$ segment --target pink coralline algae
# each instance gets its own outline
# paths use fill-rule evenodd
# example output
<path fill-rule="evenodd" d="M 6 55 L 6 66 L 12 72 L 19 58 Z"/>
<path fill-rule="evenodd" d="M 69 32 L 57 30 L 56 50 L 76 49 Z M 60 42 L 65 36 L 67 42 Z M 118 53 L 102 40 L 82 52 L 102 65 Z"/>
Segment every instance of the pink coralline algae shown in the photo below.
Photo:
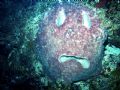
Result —
<path fill-rule="evenodd" d="M 101 20 L 97 17 L 96 12 L 86 6 L 82 5 L 70 4 L 65 3 L 63 4 L 57 4 L 46 12 L 42 22 L 40 24 L 40 28 L 37 39 L 38 45 L 38 49 L 41 63 L 42 63 L 44 71 L 48 76 L 51 80 L 55 81 L 59 80 L 65 82 L 65 83 L 69 83 L 80 80 L 86 80 L 100 73 L 102 66 L 103 48 L 105 47 L 103 46 L 106 36 L 106 35 L 103 29 L 101 27 L 100 29 Z"/>

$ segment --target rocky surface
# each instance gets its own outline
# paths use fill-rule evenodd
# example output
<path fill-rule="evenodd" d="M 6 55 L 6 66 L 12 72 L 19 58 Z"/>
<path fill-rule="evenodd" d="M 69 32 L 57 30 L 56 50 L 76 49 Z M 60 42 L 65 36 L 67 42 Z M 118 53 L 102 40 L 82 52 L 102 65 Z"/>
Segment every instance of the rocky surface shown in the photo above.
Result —
<path fill-rule="evenodd" d="M 94 0 L 82 0 L 82 3 L 87 6 L 90 7 L 90 5 L 95 7 L 96 5 L 94 4 L 98 3 L 100 7 L 96 9 L 96 8 L 92 9 L 93 11 L 92 13 L 96 11 L 99 16 L 102 21 L 100 27 L 105 27 L 108 34 L 108 41 L 103 44 L 108 46 L 105 47 L 104 54 L 105 52 L 102 62 L 102 70 L 100 74 L 87 80 L 75 82 L 68 85 L 63 84 L 60 79 L 55 82 L 55 84 L 52 83 L 50 78 L 48 77 L 49 73 L 48 75 L 44 70 L 44 64 L 42 64 L 40 58 L 44 57 L 45 56 L 41 53 L 42 57 L 38 53 L 38 42 L 36 42 L 37 33 L 41 26 L 40 25 L 41 21 L 44 17 L 43 16 L 48 13 L 50 13 L 45 11 L 51 11 L 49 7 L 52 7 L 53 3 L 59 3 L 56 1 L 57 2 L 52 2 L 52 0 L 47 0 L 49 1 L 44 2 L 40 0 L 1 0 L 0 3 L 0 72 L 0 90 L 86 90 L 116 90 L 120 89 L 120 53 L 119 55 L 120 48 L 119 50 L 120 45 L 119 40 L 120 42 L 119 35 L 120 37 L 119 29 L 120 25 L 119 21 L 120 17 L 119 11 L 120 11 L 119 5 L 119 0 L 113 1 L 115 0 L 111 0 L 111 2 L 104 3 L 104 5 L 98 2 L 94 2 Z M 55 28 L 54 26 L 54 30 L 61 30 L 64 27 L 68 32 L 64 36 L 64 38 L 66 37 L 66 41 L 62 37 L 63 32 L 54 32 L 56 36 L 57 35 L 58 35 L 57 39 L 63 40 L 66 47 L 67 45 L 65 42 L 68 40 L 70 42 L 74 42 L 69 40 L 72 36 L 72 34 L 73 30 L 67 28 L 71 25 L 76 26 L 77 23 L 71 23 L 67 21 L 69 24 L 68 26 L 64 25 L 64 22 L 68 15 L 68 14 L 72 15 L 73 21 L 75 21 L 74 15 L 73 14 L 75 13 L 66 12 L 66 14 L 61 13 L 65 10 L 63 10 L 59 8 L 61 12 L 58 15 L 51 13 L 53 16 L 51 16 L 51 18 L 54 16 L 61 16 L 65 18 L 64 19 L 58 18 L 57 17 L 53 19 L 48 18 L 51 20 L 48 27 L 52 27 L 50 26 L 53 22 L 52 20 L 56 21 L 54 23 L 57 27 Z M 63 55 L 60 59 L 56 58 L 59 64 L 66 63 L 62 65 L 66 65 L 69 62 L 75 64 L 79 67 L 83 69 L 84 64 L 80 62 L 84 60 L 84 61 L 88 65 L 85 67 L 89 66 L 88 60 L 87 59 L 83 57 L 73 56 L 65 56 Z M 83 26 L 81 27 L 84 34 L 87 33 L 88 35 L 92 35 L 95 33 L 90 33 L 89 29 L 92 27 L 92 23 L 90 23 L 91 19 L 88 18 L 90 17 L 83 12 L 83 14 L 78 15 L 83 18 L 84 23 L 82 23 Z M 72 43 L 70 47 L 69 45 L 70 50 L 77 50 L 79 49 L 75 49 L 75 44 Z M 86 38 L 84 37 L 83 39 L 88 41 L 95 38 Z M 50 32 L 48 32 L 48 36 L 50 37 L 57 38 L 53 35 L 50 36 Z M 69 51 L 67 47 L 66 50 L 59 53 L 57 55 L 61 54 L 63 52 Z M 52 10 L 58 14 L 59 10 L 54 11 L 54 6 Z M 63 47 L 65 47 L 60 44 L 60 45 L 54 42 L 55 43 L 52 43 L 57 45 Z M 77 3 L 73 0 L 70 0 L 72 1 L 68 3 Z M 88 21 L 85 19 L 89 19 L 87 24 L 84 22 Z M 77 26 L 73 28 L 77 31 Z M 99 43 L 94 42 L 91 43 L 99 45 L 97 44 Z M 79 0 L 77 2 L 78 5 L 80 3 Z M 92 30 L 93 31 L 100 32 L 97 30 Z M 104 35 L 100 33 L 100 36 Z M 76 44 L 77 48 L 82 46 L 77 46 Z M 59 48 L 55 50 L 59 51 Z M 73 54 L 70 52 L 69 55 Z M 68 10 L 72 8 L 73 7 L 69 8 L 68 9 Z M 81 23 L 83 21 L 80 21 L 80 25 Z M 62 27 L 61 29 L 58 26 Z M 78 38 L 73 38 L 76 39 L 80 39 Z M 77 32 L 73 33 L 77 34 Z M 48 45 L 52 45 L 52 44 L 48 44 Z M 52 42 L 52 39 L 50 39 L 51 41 Z M 81 9 L 80 10 L 82 13 Z M 90 11 L 91 13 L 91 8 Z M 74 14 L 77 15 L 79 14 Z M 100 31 L 102 30 L 101 28 Z M 76 55 L 78 54 L 77 52 Z"/>

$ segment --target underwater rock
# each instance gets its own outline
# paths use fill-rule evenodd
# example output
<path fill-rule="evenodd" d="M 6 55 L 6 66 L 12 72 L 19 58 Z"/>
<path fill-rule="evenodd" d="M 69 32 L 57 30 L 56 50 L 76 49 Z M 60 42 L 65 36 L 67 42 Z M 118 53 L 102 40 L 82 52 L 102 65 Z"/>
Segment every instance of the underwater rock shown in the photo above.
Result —
<path fill-rule="evenodd" d="M 90 88 L 90 84 L 86 82 L 80 81 L 81 82 L 77 82 L 73 84 L 79 87 L 78 89 L 74 89 L 77 90 L 90 90 L 89 86 Z"/>
<path fill-rule="evenodd" d="M 117 69 L 117 66 L 120 61 L 120 48 L 116 47 L 113 45 L 107 45 L 105 48 L 105 52 L 104 50 L 105 53 L 104 58 L 102 62 L 103 70 L 104 70 L 104 74 L 108 75 L 112 74 L 110 73 Z"/>
<path fill-rule="evenodd" d="M 120 49 L 112 45 L 113 46 L 108 45 L 104 48 L 106 49 L 105 54 L 110 55 L 110 54 L 113 55 L 120 55 Z"/>
<path fill-rule="evenodd" d="M 53 7 L 48 9 L 47 13 L 40 24 L 40 29 L 37 36 L 37 44 L 38 44 L 37 48 L 38 54 L 40 57 L 40 62 L 42 63 L 44 71 L 51 79 L 53 81 L 57 81 L 57 80 L 61 81 L 65 83 L 71 83 L 75 81 L 82 80 L 86 80 L 92 76 L 94 76 L 99 73 L 100 73 L 102 67 L 103 49 L 104 48 L 103 44 L 106 38 L 106 34 L 103 29 L 100 28 L 101 20 L 100 21 L 96 14 L 96 16 L 93 15 L 95 15 L 95 11 L 86 6 L 81 4 L 79 5 L 74 4 L 70 3 L 65 3 L 61 4 L 57 4 L 53 5 Z"/>

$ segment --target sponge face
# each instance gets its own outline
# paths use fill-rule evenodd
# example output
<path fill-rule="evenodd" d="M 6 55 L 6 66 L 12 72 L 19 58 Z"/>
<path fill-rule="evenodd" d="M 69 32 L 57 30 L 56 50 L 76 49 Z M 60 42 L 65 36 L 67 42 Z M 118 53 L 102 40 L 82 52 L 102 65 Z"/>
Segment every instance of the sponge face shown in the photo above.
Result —
<path fill-rule="evenodd" d="M 70 83 L 74 81 L 82 80 L 86 80 L 90 78 L 91 76 L 95 76 L 96 74 L 100 73 L 102 65 L 103 49 L 104 48 L 103 44 L 105 40 L 106 36 L 105 32 L 100 27 L 101 21 L 95 14 L 96 12 L 86 6 L 82 5 L 83 4 L 79 5 L 64 3 L 62 5 L 56 4 L 58 5 L 54 5 L 54 7 L 48 10 L 47 13 L 40 24 L 40 30 L 38 33 L 37 39 L 39 56 L 40 56 L 40 60 L 43 66 L 43 68 L 45 72 L 53 81 L 60 80 L 66 83 Z"/>

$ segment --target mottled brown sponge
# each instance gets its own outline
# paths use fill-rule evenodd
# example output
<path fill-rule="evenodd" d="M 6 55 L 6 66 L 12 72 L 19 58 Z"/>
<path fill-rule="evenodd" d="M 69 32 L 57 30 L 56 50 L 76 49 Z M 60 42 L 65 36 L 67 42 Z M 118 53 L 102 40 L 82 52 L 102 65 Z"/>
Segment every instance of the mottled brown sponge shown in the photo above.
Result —
<path fill-rule="evenodd" d="M 86 80 L 93 76 L 97 75 L 101 71 L 101 67 L 103 54 L 103 48 L 104 48 L 103 44 L 105 40 L 106 36 L 105 31 L 101 28 L 100 27 L 101 21 L 96 14 L 96 11 L 94 11 L 86 6 L 82 5 L 83 4 L 78 5 L 74 4 L 69 4 L 66 3 L 62 4 L 57 4 L 52 8 L 51 8 L 46 12 L 42 22 L 40 24 L 40 28 L 37 39 L 38 45 L 38 49 L 41 63 L 43 64 L 43 68 L 46 74 L 54 81 L 58 80 L 62 81 L 66 83 L 70 83 L 74 81 L 82 80 Z"/>

